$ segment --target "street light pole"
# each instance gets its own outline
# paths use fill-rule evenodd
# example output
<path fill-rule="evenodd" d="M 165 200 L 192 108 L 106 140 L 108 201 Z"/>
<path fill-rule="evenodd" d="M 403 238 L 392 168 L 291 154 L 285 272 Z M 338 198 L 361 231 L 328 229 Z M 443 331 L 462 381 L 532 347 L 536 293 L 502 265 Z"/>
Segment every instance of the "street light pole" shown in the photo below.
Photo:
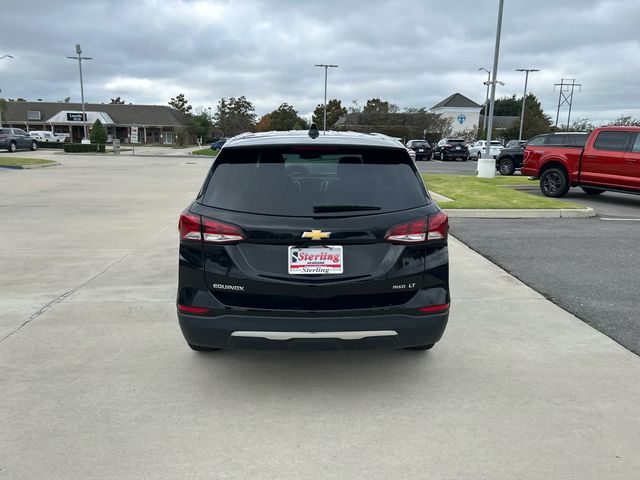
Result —
<path fill-rule="evenodd" d="M 9 54 L 7 54 L 0 57 L 0 60 L 5 58 L 9 58 L 13 59 L 16 58 Z M 0 128 L 2 128 L 2 112 L 0 108 Z M 0 91 L 1 93 L 1 88 Z"/>
<path fill-rule="evenodd" d="M 80 44 L 76 44 L 76 52 L 77 56 L 68 56 L 67 58 L 71 59 L 78 60 L 79 64 L 80 82 L 81 92 L 82 112 L 83 118 L 84 140 L 86 140 L 88 136 L 87 128 L 85 107 L 83 87 L 82 61 L 83 60 L 92 60 L 92 57 L 83 57 L 81 48 Z"/>
<path fill-rule="evenodd" d="M 521 141 L 522 137 L 524 121 L 525 106 L 527 91 L 528 77 L 530 72 L 538 72 L 540 69 L 515 69 L 520 72 L 524 71 L 526 73 L 525 78 L 524 90 L 522 103 L 522 107 L 520 123 L 519 136 L 518 140 Z"/>
<path fill-rule="evenodd" d="M 337 68 L 339 65 L 325 64 L 316 64 L 313 66 L 320 67 L 324 67 L 325 71 L 324 86 L 324 113 L 323 130 L 326 134 L 327 112 L 327 84 L 328 68 Z"/>
<path fill-rule="evenodd" d="M 494 55 L 492 73 L 489 115 L 487 130 L 486 149 L 487 154 L 485 158 L 478 159 L 478 177 L 491 178 L 495 178 L 495 160 L 490 153 L 491 138 L 492 134 L 496 84 L 501 82 L 497 82 L 497 75 L 499 56 L 500 39 L 503 13 L 504 0 L 499 0 L 499 4 Z"/>
<path fill-rule="evenodd" d="M 483 132 L 487 131 L 486 130 L 487 121 L 488 113 L 487 108 L 488 110 L 489 91 L 491 72 L 485 68 L 481 67 L 477 70 L 483 70 L 488 74 L 488 78 L 486 82 L 483 82 L 487 85 L 485 102 L 484 104 L 485 114 L 483 117 Z"/>

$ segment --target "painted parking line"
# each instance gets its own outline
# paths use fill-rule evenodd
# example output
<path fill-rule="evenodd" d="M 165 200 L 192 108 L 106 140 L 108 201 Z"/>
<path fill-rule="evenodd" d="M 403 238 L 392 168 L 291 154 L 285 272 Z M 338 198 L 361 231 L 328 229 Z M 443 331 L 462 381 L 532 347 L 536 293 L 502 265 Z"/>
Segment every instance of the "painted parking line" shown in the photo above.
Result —
<path fill-rule="evenodd" d="M 640 221 L 640 218 L 622 218 L 606 217 L 602 217 L 599 219 L 607 221 Z"/>

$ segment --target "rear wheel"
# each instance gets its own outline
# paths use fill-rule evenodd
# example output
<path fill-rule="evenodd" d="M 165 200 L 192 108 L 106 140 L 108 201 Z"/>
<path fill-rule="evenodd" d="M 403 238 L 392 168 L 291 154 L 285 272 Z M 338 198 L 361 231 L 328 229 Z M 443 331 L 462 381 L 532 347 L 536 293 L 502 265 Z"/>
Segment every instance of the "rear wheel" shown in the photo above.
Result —
<path fill-rule="evenodd" d="M 8 149 L 11 152 L 15 152 L 17 149 L 16 143 L 15 142 L 11 142 Z"/>
<path fill-rule="evenodd" d="M 31 150 L 33 151 L 37 150 L 37 143 L 34 141 L 33 141 L 31 146 Z"/>
<path fill-rule="evenodd" d="M 431 349 L 436 344 L 428 344 L 426 345 L 421 345 L 409 347 L 405 347 L 405 350 L 416 351 L 423 351 Z"/>
<path fill-rule="evenodd" d="M 498 165 L 498 169 L 501 175 L 510 176 L 508 175 L 513 175 L 515 171 L 515 168 L 513 160 L 509 158 L 504 158 L 499 160 Z"/>
<path fill-rule="evenodd" d="M 599 195 L 605 192 L 604 191 L 604 190 L 594 188 L 586 187 L 581 187 L 581 188 L 586 194 L 591 195 Z"/>
<path fill-rule="evenodd" d="M 208 352 L 221 350 L 219 348 L 209 347 L 200 346 L 198 345 L 188 344 L 191 349 L 195 351 L 202 352 Z"/>
<path fill-rule="evenodd" d="M 549 168 L 540 176 L 540 189 L 545 196 L 557 198 L 565 195 L 568 191 L 570 187 L 568 180 L 567 174 L 563 168 Z"/>
<path fill-rule="evenodd" d="M 478 150 L 476 158 L 478 159 L 478 160 L 482 158 L 482 154 L 480 150 L 479 152 Z"/>

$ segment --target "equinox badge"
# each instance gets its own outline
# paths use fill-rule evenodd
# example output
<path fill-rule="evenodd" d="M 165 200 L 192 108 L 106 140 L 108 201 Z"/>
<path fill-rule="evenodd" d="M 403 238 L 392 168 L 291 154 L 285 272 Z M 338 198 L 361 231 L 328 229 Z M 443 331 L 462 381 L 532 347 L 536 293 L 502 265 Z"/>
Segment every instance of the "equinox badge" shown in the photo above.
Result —
<path fill-rule="evenodd" d="M 313 230 L 309 231 L 306 231 L 302 233 L 302 238 L 309 238 L 312 240 L 319 240 L 327 238 L 330 236 L 331 232 L 323 232 L 320 230 Z"/>

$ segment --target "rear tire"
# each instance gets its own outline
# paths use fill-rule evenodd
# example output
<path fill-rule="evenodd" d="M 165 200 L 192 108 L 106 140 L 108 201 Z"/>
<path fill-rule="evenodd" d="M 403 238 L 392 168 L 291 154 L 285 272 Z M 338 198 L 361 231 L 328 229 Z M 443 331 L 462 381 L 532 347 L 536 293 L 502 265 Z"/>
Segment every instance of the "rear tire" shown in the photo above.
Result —
<path fill-rule="evenodd" d="M 540 188 L 543 194 L 548 197 L 557 198 L 564 196 L 568 191 L 570 187 L 566 171 L 562 168 L 553 167 L 544 171 L 540 178 Z"/>
<path fill-rule="evenodd" d="M 476 156 L 477 160 L 481 159 L 482 158 L 482 154 L 481 151 L 478 151 Z"/>
<path fill-rule="evenodd" d="M 426 345 L 421 345 L 409 347 L 405 347 L 405 350 L 414 351 L 423 351 L 431 349 L 436 344 L 428 344 Z"/>
<path fill-rule="evenodd" d="M 499 171 L 501 175 L 509 176 L 514 174 L 515 172 L 515 166 L 513 160 L 509 158 L 504 158 L 499 160 L 498 167 L 498 171 Z"/>
<path fill-rule="evenodd" d="M 588 195 L 593 195 L 591 196 L 599 195 L 605 192 L 604 191 L 604 190 L 597 189 L 595 188 L 585 187 L 581 187 L 582 190 Z"/>
<path fill-rule="evenodd" d="M 202 352 L 209 352 L 221 350 L 219 348 L 200 346 L 198 345 L 188 344 L 191 349 L 195 351 Z"/>
<path fill-rule="evenodd" d="M 38 150 L 37 149 L 37 143 L 34 141 L 33 141 L 31 146 L 31 150 L 34 151 Z"/>
<path fill-rule="evenodd" d="M 11 142 L 8 149 L 10 153 L 11 152 L 16 152 L 17 148 L 16 144 L 15 142 Z"/>

